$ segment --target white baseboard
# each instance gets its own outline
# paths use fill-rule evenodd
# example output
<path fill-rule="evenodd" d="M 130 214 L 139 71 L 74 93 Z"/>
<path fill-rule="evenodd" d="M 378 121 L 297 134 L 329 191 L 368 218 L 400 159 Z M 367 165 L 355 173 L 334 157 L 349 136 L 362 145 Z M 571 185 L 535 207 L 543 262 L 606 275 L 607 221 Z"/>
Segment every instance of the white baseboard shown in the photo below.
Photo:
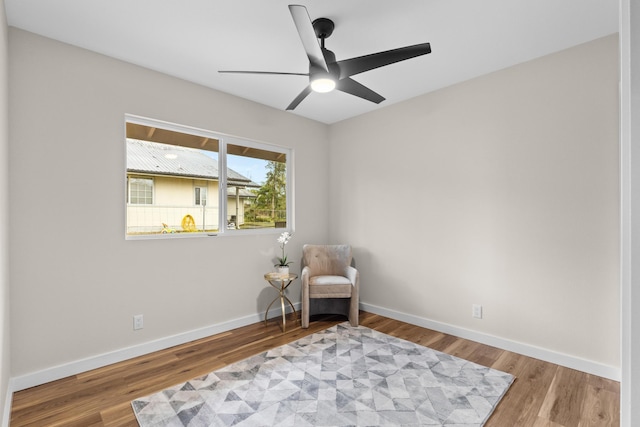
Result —
<path fill-rule="evenodd" d="M 98 368 L 213 335 L 258 322 L 264 320 L 264 312 L 221 323 L 129 347 L 60 365 L 35 372 L 11 378 L 7 398 L 8 405 L 3 418 L 3 426 L 8 426 L 8 414 L 10 410 L 11 396 L 14 392 Z M 621 369 L 577 357 L 522 343 L 478 332 L 365 303 L 361 303 L 360 308 L 366 311 L 419 326 L 478 342 L 591 374 L 618 381 L 621 377 Z M 270 310 L 268 318 L 281 317 L 280 308 Z M 300 310 L 300 303 L 295 303 L 296 310 Z"/>
<path fill-rule="evenodd" d="M 621 381 L 621 369 L 589 360 L 553 351 L 539 347 L 490 335 L 413 315 L 408 314 L 361 302 L 360 306 L 362 310 L 426 328 L 458 337 L 467 339 L 523 355 L 609 379 L 617 381 Z"/>
<path fill-rule="evenodd" d="M 10 380 L 12 386 L 11 392 L 18 391 L 102 367 L 147 354 L 224 332 L 264 320 L 265 312 L 255 314 L 179 334 L 139 344 L 134 346 L 52 367 L 39 371 L 15 377 Z M 281 308 L 277 307 L 270 310 L 268 319 L 281 316 Z M 300 303 L 294 304 L 296 310 L 300 311 Z M 288 306 L 286 312 L 292 312 Z"/>
<path fill-rule="evenodd" d="M 7 390 L 5 398 L 5 403 L 3 409 L 4 411 L 2 415 L 2 420 L 1 427 L 9 427 L 10 425 L 11 412 L 13 395 L 14 392 L 13 379 L 9 379 Z"/>

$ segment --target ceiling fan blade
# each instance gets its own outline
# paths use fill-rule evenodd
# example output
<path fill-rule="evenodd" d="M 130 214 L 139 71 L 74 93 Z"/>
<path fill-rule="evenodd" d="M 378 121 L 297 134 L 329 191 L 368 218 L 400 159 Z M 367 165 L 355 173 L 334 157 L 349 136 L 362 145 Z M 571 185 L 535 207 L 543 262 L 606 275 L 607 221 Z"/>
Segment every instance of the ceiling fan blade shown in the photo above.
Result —
<path fill-rule="evenodd" d="M 280 72 L 258 71 L 240 71 L 226 70 L 217 71 L 220 73 L 246 74 L 257 74 L 278 75 L 292 75 L 309 76 L 309 73 L 300 73 Z"/>
<path fill-rule="evenodd" d="M 306 53 L 312 67 L 316 67 L 326 72 L 329 71 L 323 54 L 310 18 L 306 8 L 301 5 L 288 5 L 289 9 Z"/>
<path fill-rule="evenodd" d="M 337 89 L 341 91 L 364 99 L 378 104 L 386 99 L 380 95 L 367 87 L 352 79 L 348 77 L 338 81 L 337 85 Z"/>
<path fill-rule="evenodd" d="M 302 100 L 304 100 L 311 92 L 312 91 L 310 86 L 307 86 L 289 105 L 286 109 L 287 110 L 292 110 L 296 108 Z"/>
<path fill-rule="evenodd" d="M 362 56 L 344 60 L 336 61 L 340 68 L 340 79 L 364 72 L 373 69 L 398 62 L 426 54 L 431 53 L 430 43 L 418 44 Z"/>

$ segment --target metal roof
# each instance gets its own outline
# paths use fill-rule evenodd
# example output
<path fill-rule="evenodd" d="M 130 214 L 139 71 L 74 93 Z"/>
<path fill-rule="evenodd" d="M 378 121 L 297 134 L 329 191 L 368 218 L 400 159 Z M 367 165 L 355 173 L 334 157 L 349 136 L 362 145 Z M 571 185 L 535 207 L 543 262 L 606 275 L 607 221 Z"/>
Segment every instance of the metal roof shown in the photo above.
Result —
<path fill-rule="evenodd" d="M 217 180 L 219 180 L 218 161 L 206 154 L 201 150 L 185 147 L 127 138 L 127 171 L 131 173 L 141 173 L 170 176 Z M 262 185 L 253 182 L 248 178 L 227 167 L 227 180 L 229 185 L 252 187 L 258 188 Z"/>

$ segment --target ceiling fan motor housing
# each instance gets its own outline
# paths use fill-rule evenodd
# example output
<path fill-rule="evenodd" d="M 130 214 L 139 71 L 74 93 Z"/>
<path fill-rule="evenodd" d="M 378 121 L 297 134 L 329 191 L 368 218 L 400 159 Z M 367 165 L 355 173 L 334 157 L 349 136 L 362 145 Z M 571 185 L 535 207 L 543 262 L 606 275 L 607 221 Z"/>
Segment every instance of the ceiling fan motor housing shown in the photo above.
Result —
<path fill-rule="evenodd" d="M 316 36 L 324 42 L 324 39 L 330 37 L 334 30 L 335 26 L 333 21 L 327 18 L 316 18 L 312 23 Z"/>

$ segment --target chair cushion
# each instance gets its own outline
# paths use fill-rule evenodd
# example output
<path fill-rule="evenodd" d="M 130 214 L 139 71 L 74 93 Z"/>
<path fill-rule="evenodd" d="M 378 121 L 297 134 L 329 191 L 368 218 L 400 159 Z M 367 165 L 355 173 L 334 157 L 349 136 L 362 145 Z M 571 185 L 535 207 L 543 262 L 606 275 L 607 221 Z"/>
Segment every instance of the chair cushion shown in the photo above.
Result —
<path fill-rule="evenodd" d="M 343 276 L 324 275 L 322 276 L 314 276 L 309 278 L 309 296 L 312 298 L 350 298 L 352 293 L 353 284 L 349 280 L 349 279 Z"/>

